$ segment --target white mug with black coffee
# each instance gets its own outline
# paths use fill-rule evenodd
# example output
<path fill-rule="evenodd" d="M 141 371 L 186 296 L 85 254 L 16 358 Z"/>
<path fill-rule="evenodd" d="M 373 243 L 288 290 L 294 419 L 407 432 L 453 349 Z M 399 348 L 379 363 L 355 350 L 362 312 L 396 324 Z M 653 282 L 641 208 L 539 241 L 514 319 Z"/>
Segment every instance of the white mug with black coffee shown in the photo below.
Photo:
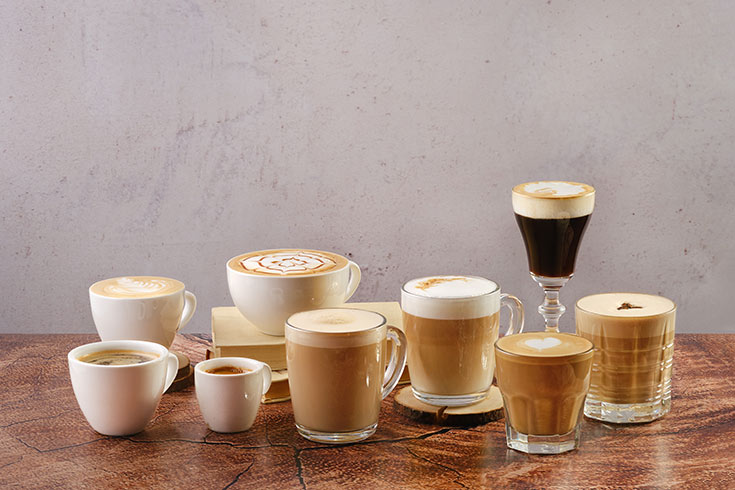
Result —
<path fill-rule="evenodd" d="M 234 257 L 227 262 L 227 274 L 229 290 L 235 305 L 243 316 L 253 323 L 258 330 L 269 335 L 283 336 L 285 321 L 296 312 L 343 305 L 353 295 L 359 284 L 361 277 L 360 269 L 357 264 L 338 254 L 323 251 L 299 249 L 277 249 L 252 252 Z"/>
<path fill-rule="evenodd" d="M 97 282 L 89 288 L 91 310 L 97 330 L 102 340 L 123 340 L 132 339 L 156 342 L 169 349 L 178 331 L 189 322 L 196 309 L 196 298 L 194 294 L 185 290 L 184 284 L 177 280 L 163 277 L 145 276 L 128 276 L 107 279 Z"/>
<path fill-rule="evenodd" d="M 124 341 L 101 341 L 80 346 L 68 352 L 68 363 L 73 389 L 80 408 L 91 427 L 101 434 L 115 436 L 131 435 L 142 431 L 151 419 L 165 390 L 172 384 L 178 369 L 178 359 L 160 344 L 146 341 L 128 340 Z"/>

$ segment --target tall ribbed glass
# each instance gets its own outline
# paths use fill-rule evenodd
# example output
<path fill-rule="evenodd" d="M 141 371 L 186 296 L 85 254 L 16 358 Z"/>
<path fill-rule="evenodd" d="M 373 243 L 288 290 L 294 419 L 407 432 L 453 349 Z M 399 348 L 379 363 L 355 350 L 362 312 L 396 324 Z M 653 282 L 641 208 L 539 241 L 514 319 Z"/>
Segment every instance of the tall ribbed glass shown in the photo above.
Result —
<path fill-rule="evenodd" d="M 614 423 L 635 423 L 651 421 L 661 417 L 671 410 L 671 380 L 673 359 L 676 306 L 673 301 L 659 296 L 637 293 L 605 293 L 585 297 L 578 301 L 575 309 L 577 334 L 590 340 L 595 345 L 590 388 L 585 404 L 585 415 L 591 418 Z"/>

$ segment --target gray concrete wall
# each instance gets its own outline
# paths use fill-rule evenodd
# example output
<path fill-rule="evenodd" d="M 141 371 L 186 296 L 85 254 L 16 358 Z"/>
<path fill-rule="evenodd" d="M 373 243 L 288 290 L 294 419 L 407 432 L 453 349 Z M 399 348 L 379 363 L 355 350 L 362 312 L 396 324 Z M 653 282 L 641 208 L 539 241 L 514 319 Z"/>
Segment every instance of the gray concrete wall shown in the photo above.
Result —
<path fill-rule="evenodd" d="M 241 252 L 271 247 L 312 247 L 350 255 L 365 273 L 356 300 L 396 300 L 402 281 L 422 274 L 471 273 L 494 279 L 527 302 L 531 329 L 540 329 L 540 290 L 529 278 L 521 238 L 513 219 L 509 189 L 516 183 L 541 179 L 581 180 L 597 187 L 597 206 L 579 257 L 576 277 L 562 290 L 562 302 L 571 308 L 577 298 L 592 292 L 630 290 L 665 294 L 679 303 L 679 332 L 735 332 L 728 306 L 728 280 L 735 272 L 735 169 L 735 4 L 729 1 L 427 2 L 292 2 L 175 0 L 126 2 L 0 1 L 0 216 L 0 332 L 94 332 L 86 288 L 97 279 L 124 274 L 168 275 L 183 280 L 199 299 L 199 310 L 185 332 L 207 332 L 210 307 L 229 304 L 224 261 Z M 573 329 L 573 313 L 562 318 L 563 330 Z"/>

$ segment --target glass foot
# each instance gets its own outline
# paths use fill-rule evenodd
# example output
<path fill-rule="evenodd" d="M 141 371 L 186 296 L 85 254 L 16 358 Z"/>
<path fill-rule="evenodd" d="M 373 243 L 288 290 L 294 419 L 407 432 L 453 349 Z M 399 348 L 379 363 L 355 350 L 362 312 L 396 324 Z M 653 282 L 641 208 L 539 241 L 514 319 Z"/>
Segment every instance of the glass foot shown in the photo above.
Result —
<path fill-rule="evenodd" d="M 507 421 L 506 416 L 506 430 L 507 444 L 509 448 L 530 454 L 559 454 L 576 449 L 579 445 L 580 423 L 571 431 L 565 434 L 553 435 L 530 435 L 521 433 L 512 428 Z"/>
<path fill-rule="evenodd" d="M 612 423 L 641 423 L 650 422 L 664 416 L 670 411 L 671 405 L 671 396 L 653 402 L 626 404 L 617 404 L 591 399 L 588 396 L 584 409 L 584 414 L 589 418 Z"/>
<path fill-rule="evenodd" d="M 346 444 L 361 441 L 369 437 L 375 433 L 378 424 L 377 422 L 367 427 L 356 431 L 344 432 L 324 432 L 313 430 L 295 423 L 298 433 L 306 439 L 316 442 L 330 444 Z"/>
<path fill-rule="evenodd" d="M 490 387 L 486 390 L 481 392 L 472 393 L 464 395 L 440 395 L 425 393 L 417 390 L 412 386 L 411 388 L 414 395 L 418 400 L 428 404 L 441 407 L 445 406 L 450 407 L 457 407 L 470 405 L 481 401 L 487 397 Z"/>

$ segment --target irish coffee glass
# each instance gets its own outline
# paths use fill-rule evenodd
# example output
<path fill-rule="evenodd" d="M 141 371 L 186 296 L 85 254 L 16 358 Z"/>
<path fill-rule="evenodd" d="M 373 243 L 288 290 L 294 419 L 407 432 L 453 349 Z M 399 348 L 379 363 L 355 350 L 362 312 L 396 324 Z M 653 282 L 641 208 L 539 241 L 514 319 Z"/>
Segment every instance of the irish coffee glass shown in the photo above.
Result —
<path fill-rule="evenodd" d="M 531 277 L 544 290 L 544 301 L 537 309 L 544 319 L 546 331 L 559 332 L 559 319 L 566 310 L 559 300 L 559 291 L 573 275 L 578 248 L 594 207 L 595 191 L 592 186 L 574 182 L 546 181 L 524 183 L 514 187 L 512 193 L 513 209 L 526 249 Z"/>

